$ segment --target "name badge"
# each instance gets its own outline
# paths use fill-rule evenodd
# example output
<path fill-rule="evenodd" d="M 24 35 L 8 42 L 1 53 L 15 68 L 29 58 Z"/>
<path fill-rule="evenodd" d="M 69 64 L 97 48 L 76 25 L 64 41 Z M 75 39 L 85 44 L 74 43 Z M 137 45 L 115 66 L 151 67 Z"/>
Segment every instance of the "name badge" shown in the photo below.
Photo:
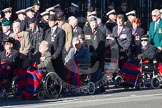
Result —
<path fill-rule="evenodd" d="M 140 40 L 139 36 L 135 36 L 135 40 Z"/>

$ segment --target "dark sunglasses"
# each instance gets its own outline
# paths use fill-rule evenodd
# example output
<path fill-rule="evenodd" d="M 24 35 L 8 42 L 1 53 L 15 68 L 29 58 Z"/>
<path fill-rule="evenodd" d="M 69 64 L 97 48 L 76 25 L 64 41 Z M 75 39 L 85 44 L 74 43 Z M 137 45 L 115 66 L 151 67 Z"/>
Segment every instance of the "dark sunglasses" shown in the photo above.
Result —
<path fill-rule="evenodd" d="M 148 39 L 142 39 L 144 40 L 140 40 L 143 41 L 148 41 Z"/>

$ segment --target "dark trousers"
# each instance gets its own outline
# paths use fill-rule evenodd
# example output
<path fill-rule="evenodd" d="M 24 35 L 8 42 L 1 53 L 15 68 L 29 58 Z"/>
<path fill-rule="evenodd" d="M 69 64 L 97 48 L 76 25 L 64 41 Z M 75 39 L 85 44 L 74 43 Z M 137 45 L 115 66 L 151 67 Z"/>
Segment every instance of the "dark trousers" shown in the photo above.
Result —
<path fill-rule="evenodd" d="M 54 60 L 52 60 L 52 63 L 55 71 L 59 76 L 61 79 L 65 81 L 66 79 L 66 73 L 64 65 L 62 58 L 57 58 Z"/>

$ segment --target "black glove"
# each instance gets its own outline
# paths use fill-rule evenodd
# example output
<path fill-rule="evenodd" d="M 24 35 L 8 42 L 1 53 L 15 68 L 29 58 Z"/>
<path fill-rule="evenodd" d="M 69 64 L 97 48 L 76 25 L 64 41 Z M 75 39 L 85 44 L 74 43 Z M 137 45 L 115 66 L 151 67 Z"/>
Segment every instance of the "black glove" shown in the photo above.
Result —
<path fill-rule="evenodd" d="M 56 57 L 55 55 L 52 55 L 52 58 L 53 60 L 57 58 Z"/>
<path fill-rule="evenodd" d="M 10 71 L 11 69 L 10 65 L 9 67 L 8 65 L 6 68 L 7 71 Z"/>

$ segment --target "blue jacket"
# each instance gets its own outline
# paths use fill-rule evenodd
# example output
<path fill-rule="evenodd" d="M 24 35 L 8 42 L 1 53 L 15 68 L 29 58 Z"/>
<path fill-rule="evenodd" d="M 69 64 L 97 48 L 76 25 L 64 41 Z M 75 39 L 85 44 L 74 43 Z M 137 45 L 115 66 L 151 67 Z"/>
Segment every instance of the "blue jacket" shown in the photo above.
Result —
<path fill-rule="evenodd" d="M 65 59 L 65 62 L 69 62 L 68 61 L 72 60 L 72 58 L 73 58 L 78 61 L 78 64 L 90 63 L 90 55 L 89 51 L 86 47 L 82 46 L 79 50 L 75 52 L 75 49 L 73 48 L 71 48 L 68 54 Z"/>

